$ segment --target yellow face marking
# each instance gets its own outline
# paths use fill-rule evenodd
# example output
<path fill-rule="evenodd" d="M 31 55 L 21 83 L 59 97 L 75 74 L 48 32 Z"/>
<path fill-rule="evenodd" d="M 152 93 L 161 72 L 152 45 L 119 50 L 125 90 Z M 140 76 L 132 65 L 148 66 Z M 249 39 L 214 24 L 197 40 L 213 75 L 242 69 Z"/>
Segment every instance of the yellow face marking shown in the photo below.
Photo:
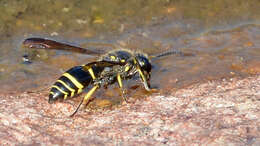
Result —
<path fill-rule="evenodd" d="M 122 59 L 121 62 L 124 63 L 125 61 L 125 59 Z"/>
<path fill-rule="evenodd" d="M 88 70 L 92 78 L 92 79 L 96 79 L 95 75 L 92 68 L 89 68 Z"/>
<path fill-rule="evenodd" d="M 116 61 L 116 57 L 114 56 L 110 56 L 110 59 L 114 61 L 115 59 Z"/>
<path fill-rule="evenodd" d="M 120 74 L 117 75 L 117 80 L 120 88 L 122 88 L 123 84 L 122 86 L 122 80 Z"/>
<path fill-rule="evenodd" d="M 141 60 L 140 65 L 143 66 L 144 64 L 143 60 L 142 62 Z"/>
<path fill-rule="evenodd" d="M 70 94 L 71 98 L 73 95 L 74 97 L 75 89 L 73 89 L 66 84 L 66 83 L 61 80 L 57 80 L 57 82 L 61 83 L 61 84 L 67 88 L 67 89 L 71 91 L 71 96 Z"/>
<path fill-rule="evenodd" d="M 93 87 L 84 97 L 83 104 L 86 104 L 87 103 L 89 99 L 95 91 L 99 86 L 97 85 Z"/>
<path fill-rule="evenodd" d="M 64 73 L 63 76 L 67 77 L 78 89 L 78 93 L 79 93 L 83 90 L 81 89 L 85 87 L 72 76 L 68 73 Z"/>
<path fill-rule="evenodd" d="M 58 86 L 54 85 L 53 84 L 52 88 L 55 88 L 61 92 L 65 95 L 64 98 L 65 100 L 67 97 L 68 93 L 59 88 Z"/>

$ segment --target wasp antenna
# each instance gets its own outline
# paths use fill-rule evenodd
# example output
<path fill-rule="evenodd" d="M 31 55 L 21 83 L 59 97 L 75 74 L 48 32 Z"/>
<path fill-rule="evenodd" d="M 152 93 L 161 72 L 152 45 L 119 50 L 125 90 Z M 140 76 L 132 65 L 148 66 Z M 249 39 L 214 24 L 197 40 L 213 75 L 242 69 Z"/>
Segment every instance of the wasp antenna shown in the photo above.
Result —
<path fill-rule="evenodd" d="M 179 50 L 175 49 L 171 49 L 171 50 L 166 51 L 156 55 L 151 55 L 152 60 L 153 59 L 157 59 L 165 56 L 173 55 L 188 56 L 194 56 L 194 54 L 190 53 L 185 53 Z"/>
<path fill-rule="evenodd" d="M 158 58 L 170 55 L 176 55 L 174 54 L 181 55 L 182 57 L 183 54 L 184 53 L 176 49 L 174 49 L 172 50 L 166 51 L 159 54 L 155 55 L 155 58 Z"/>

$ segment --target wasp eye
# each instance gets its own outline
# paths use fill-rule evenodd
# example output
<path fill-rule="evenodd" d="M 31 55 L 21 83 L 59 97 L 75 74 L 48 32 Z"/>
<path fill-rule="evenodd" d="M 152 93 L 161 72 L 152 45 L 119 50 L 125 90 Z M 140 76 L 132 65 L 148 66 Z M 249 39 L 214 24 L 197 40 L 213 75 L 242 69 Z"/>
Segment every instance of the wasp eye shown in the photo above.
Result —
<path fill-rule="evenodd" d="M 149 74 L 151 71 L 152 66 L 148 58 L 143 55 L 138 55 L 137 58 L 137 60 L 141 68 L 141 69 L 145 71 Z"/>

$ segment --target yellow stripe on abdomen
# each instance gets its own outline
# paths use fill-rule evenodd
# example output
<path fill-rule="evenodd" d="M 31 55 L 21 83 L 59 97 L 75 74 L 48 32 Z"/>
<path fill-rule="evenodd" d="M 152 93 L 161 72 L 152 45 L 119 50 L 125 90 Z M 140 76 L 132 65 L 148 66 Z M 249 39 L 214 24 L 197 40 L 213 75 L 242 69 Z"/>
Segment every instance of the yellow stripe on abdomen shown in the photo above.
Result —
<path fill-rule="evenodd" d="M 84 87 L 79 81 L 76 80 L 78 79 L 76 79 L 71 75 L 68 73 L 64 73 L 63 76 L 67 77 L 78 89 L 78 93 L 80 93 Z"/>
<path fill-rule="evenodd" d="M 70 97 L 71 95 L 71 97 L 74 96 L 75 90 L 76 89 L 73 89 L 64 82 L 62 80 L 58 80 L 56 81 L 60 83 L 67 88 L 71 93 Z"/>
<path fill-rule="evenodd" d="M 64 99 L 66 99 L 68 95 L 69 94 L 58 87 L 59 86 L 53 85 L 52 88 L 55 88 L 60 91 L 60 92 L 64 94 Z"/>

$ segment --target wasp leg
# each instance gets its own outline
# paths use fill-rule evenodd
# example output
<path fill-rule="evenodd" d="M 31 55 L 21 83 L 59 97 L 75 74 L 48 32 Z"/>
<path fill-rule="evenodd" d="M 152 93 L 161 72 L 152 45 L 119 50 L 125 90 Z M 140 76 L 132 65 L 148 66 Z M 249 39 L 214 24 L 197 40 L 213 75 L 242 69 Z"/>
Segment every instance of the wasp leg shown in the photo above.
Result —
<path fill-rule="evenodd" d="M 117 75 L 117 79 L 121 92 L 122 96 L 125 102 L 128 103 L 125 93 L 126 93 L 125 89 L 123 87 L 122 80 L 120 74 Z"/>
<path fill-rule="evenodd" d="M 142 69 L 138 69 L 138 71 L 143 82 L 144 86 L 147 91 L 155 93 L 160 91 L 154 88 L 150 88 L 150 85 L 146 78 L 141 70 Z"/>
<path fill-rule="evenodd" d="M 81 105 L 82 104 L 87 105 L 88 104 L 90 100 L 89 101 L 90 98 L 96 90 L 98 87 L 99 89 L 99 85 L 95 85 L 84 97 L 84 99 L 83 97 L 80 103 L 77 107 L 75 111 L 69 116 L 72 117 L 76 114 L 79 109 Z"/>
<path fill-rule="evenodd" d="M 150 91 L 151 90 L 149 86 L 149 83 L 148 83 L 146 78 L 143 73 L 141 69 L 138 69 L 139 74 L 143 82 L 144 86 L 147 91 Z"/>

